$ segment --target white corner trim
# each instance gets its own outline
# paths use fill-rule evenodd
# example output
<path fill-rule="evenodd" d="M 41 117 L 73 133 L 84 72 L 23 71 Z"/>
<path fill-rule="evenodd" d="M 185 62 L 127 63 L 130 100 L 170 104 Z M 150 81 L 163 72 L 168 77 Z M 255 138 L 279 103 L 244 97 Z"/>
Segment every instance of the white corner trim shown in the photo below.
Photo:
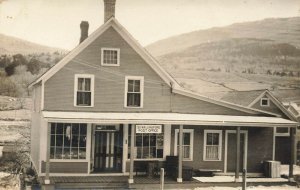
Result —
<path fill-rule="evenodd" d="M 40 107 L 41 111 L 44 110 L 44 87 L 45 89 L 44 81 L 42 81 L 41 90 L 41 103 Z"/>
<path fill-rule="evenodd" d="M 127 108 L 134 108 L 132 109 L 139 108 L 143 108 L 144 94 L 144 76 L 125 76 L 125 80 L 124 97 L 124 107 Z M 141 101 L 140 103 L 140 107 L 135 107 L 127 106 L 127 100 L 128 84 L 128 80 L 140 80 L 140 90 L 141 96 L 140 101 Z"/>
<path fill-rule="evenodd" d="M 120 66 L 120 48 L 110 48 L 104 47 L 102 48 L 101 49 L 101 65 L 104 66 Z M 118 51 L 117 52 L 117 64 L 107 64 L 103 62 L 104 60 L 104 50 Z"/>
<path fill-rule="evenodd" d="M 190 153 L 189 158 L 183 158 L 183 161 L 193 161 L 193 157 L 194 143 L 194 129 L 183 129 L 183 133 L 189 133 L 190 135 Z M 175 134 L 174 145 L 174 155 L 178 155 L 177 150 L 177 145 L 178 139 L 179 129 L 175 129 L 175 133 L 174 136 Z"/>
<path fill-rule="evenodd" d="M 222 130 L 204 130 L 204 136 L 203 151 L 203 161 L 222 161 Z M 218 154 L 218 159 L 214 160 L 210 160 L 206 159 L 206 153 L 207 133 L 215 133 L 219 134 L 219 140 L 218 151 L 219 149 Z"/>
<path fill-rule="evenodd" d="M 276 127 L 274 127 L 273 130 L 273 134 L 272 149 L 272 160 L 275 160 L 275 150 L 276 136 L 275 135 L 276 131 Z"/>
<path fill-rule="evenodd" d="M 94 107 L 94 77 L 95 79 L 94 75 L 90 74 L 75 74 L 74 77 L 74 107 Z M 78 78 L 90 78 L 91 80 L 91 105 L 89 106 L 77 105 L 77 92 L 78 82 Z"/>

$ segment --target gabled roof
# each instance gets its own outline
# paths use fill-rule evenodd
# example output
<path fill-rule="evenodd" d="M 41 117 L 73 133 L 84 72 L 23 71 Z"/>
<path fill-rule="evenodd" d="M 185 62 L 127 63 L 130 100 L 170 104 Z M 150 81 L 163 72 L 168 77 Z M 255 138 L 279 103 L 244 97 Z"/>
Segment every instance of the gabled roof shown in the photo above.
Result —
<path fill-rule="evenodd" d="M 141 46 L 117 20 L 113 17 L 110 19 L 104 24 L 100 27 L 94 32 L 85 40 L 81 43 L 60 61 L 41 76 L 36 80 L 29 85 L 29 87 L 30 87 L 42 81 L 44 83 L 63 67 L 68 63 L 74 58 L 83 50 L 102 34 L 109 28 L 112 27 L 125 39 L 127 43 L 129 43 L 131 47 L 133 47 L 136 52 L 148 63 L 151 68 L 155 70 L 160 77 L 169 85 L 171 85 L 171 83 L 176 83 L 176 81 L 163 69 L 161 67 L 153 57 Z"/>
<path fill-rule="evenodd" d="M 229 102 L 236 104 L 241 105 L 246 107 L 251 103 L 259 96 L 265 91 L 263 90 L 253 90 L 251 91 L 232 91 L 228 92 L 221 97 L 221 100 Z"/>
<path fill-rule="evenodd" d="M 28 86 L 31 87 L 41 82 L 43 84 L 57 72 L 73 59 L 88 46 L 109 28 L 112 27 L 117 31 L 128 44 L 132 47 L 159 76 L 172 88 L 174 93 L 177 93 L 189 97 L 212 103 L 218 105 L 222 106 L 247 113 L 254 114 L 269 115 L 278 117 L 279 115 L 273 113 L 260 110 L 219 100 L 212 99 L 208 97 L 203 96 L 187 90 L 183 88 L 177 83 L 175 79 L 170 76 L 151 55 L 148 51 L 139 44 L 121 24 L 113 17 L 95 31 L 91 35 L 68 54 L 59 62 L 51 68 Z"/>
<path fill-rule="evenodd" d="M 284 106 L 270 91 L 266 89 L 265 91 L 261 93 L 258 97 L 249 104 L 248 107 L 251 107 L 256 103 L 262 98 L 265 96 L 269 98 L 286 116 L 292 120 L 297 121 L 297 118 L 288 111 Z"/>

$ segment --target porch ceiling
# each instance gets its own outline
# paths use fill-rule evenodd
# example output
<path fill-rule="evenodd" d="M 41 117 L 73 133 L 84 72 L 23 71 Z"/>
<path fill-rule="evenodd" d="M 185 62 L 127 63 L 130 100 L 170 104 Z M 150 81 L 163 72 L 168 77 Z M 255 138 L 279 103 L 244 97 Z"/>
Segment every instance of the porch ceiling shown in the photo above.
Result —
<path fill-rule="evenodd" d="M 50 122 L 79 122 L 94 123 L 111 124 L 115 123 L 132 124 L 158 124 L 199 125 L 206 125 L 229 126 L 236 126 L 259 127 L 278 127 L 282 126 L 287 127 L 296 127 L 298 123 L 293 121 L 281 118 L 275 117 L 242 116 L 216 115 L 191 114 L 173 113 L 107 113 L 85 112 L 72 112 L 50 111 L 43 111 L 42 113 L 45 119 L 46 119 Z"/>

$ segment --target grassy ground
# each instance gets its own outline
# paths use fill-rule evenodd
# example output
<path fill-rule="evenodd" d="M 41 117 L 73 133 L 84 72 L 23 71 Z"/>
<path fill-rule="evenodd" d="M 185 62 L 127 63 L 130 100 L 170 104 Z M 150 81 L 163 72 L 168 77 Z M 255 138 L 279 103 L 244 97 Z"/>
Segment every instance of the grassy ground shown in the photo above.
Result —
<path fill-rule="evenodd" d="M 30 133 L 30 117 L 31 99 L 20 99 L 4 96 L 0 96 L 0 143 L 6 143 L 15 144 L 16 149 L 25 148 L 28 153 L 28 144 Z M 17 162 L 13 160 L 9 161 L 3 161 L 3 159 L 0 159 L 1 163 L 0 172 L 0 189 L 19 189 L 18 175 L 14 174 L 14 170 Z M 20 144 L 25 147 L 19 147 Z"/>

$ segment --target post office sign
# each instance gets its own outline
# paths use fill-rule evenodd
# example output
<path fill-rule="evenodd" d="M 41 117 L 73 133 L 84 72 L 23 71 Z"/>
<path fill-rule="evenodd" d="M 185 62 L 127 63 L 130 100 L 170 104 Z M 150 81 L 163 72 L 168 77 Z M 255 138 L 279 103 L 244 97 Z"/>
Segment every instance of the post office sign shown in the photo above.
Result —
<path fill-rule="evenodd" d="M 162 133 L 162 125 L 136 125 L 136 133 Z"/>

